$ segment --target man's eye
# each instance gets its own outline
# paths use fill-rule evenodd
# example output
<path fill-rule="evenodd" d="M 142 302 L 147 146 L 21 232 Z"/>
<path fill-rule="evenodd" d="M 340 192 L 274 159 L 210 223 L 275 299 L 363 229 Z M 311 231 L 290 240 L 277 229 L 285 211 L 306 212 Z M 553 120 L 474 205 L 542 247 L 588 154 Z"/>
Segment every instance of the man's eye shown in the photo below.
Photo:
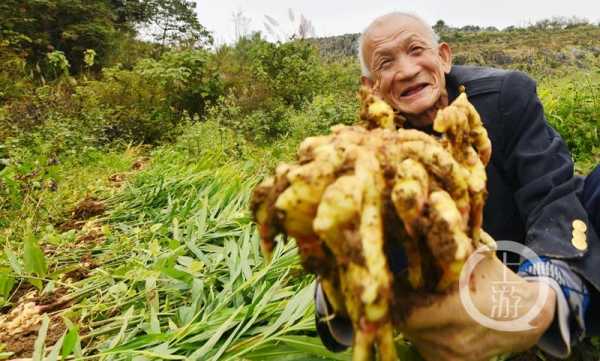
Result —
<path fill-rule="evenodd" d="M 410 51 L 411 54 L 420 54 L 424 49 L 424 47 L 420 46 L 415 46 L 411 48 Z"/>
<path fill-rule="evenodd" d="M 391 60 L 389 59 L 385 59 L 380 62 L 379 67 L 381 69 L 386 67 L 390 65 L 388 64 L 391 64 Z"/>

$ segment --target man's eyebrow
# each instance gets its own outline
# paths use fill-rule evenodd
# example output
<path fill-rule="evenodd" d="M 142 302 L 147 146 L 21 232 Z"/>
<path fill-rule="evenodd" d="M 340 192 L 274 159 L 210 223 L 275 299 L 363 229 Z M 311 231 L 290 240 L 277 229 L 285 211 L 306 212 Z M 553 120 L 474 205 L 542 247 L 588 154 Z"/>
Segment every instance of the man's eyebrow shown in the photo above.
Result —
<path fill-rule="evenodd" d="M 374 51 L 373 56 L 382 56 L 390 54 L 397 46 L 395 45 L 389 45 L 391 46 L 382 47 Z M 400 46 L 405 46 L 410 43 L 414 41 L 425 42 L 422 38 L 416 34 L 411 34 L 404 39 L 400 41 Z"/>
<path fill-rule="evenodd" d="M 405 44 L 413 42 L 417 42 L 426 43 L 426 42 L 423 38 L 423 37 L 417 34 L 411 34 L 410 36 L 406 38 L 403 42 Z"/>

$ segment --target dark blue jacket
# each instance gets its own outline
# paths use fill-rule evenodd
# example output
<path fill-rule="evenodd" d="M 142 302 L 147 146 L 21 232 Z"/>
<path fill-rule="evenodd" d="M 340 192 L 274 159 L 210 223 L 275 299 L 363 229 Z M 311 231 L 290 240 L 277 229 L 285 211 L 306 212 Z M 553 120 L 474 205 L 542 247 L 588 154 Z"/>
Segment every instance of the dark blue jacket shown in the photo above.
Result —
<path fill-rule="evenodd" d="M 542 105 L 537 95 L 535 81 L 522 72 L 465 66 L 455 66 L 446 78 L 450 101 L 458 95 L 458 85 L 464 85 L 469 99 L 481 116 L 492 143 L 492 157 L 487 169 L 489 195 L 484 210 L 484 228 L 495 240 L 510 240 L 526 244 L 539 255 L 564 260 L 597 291 L 600 287 L 600 242 L 580 198 L 583 187 L 583 178 L 574 175 L 573 160 L 562 138 L 548 124 L 545 118 Z M 582 220 L 587 226 L 587 249 L 581 251 L 572 244 L 573 220 Z"/>

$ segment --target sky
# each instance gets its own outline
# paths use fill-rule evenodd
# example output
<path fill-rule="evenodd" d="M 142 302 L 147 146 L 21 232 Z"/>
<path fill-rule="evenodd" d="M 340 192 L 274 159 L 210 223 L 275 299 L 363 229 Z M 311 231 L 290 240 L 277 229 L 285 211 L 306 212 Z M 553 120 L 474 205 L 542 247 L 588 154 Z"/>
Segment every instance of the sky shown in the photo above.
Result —
<path fill-rule="evenodd" d="M 260 31 L 267 33 L 264 24 L 266 14 L 280 24 L 274 28 L 279 34 L 289 32 L 292 27 L 288 14 L 288 9 L 292 9 L 296 24 L 300 14 L 312 22 L 317 36 L 326 36 L 360 32 L 376 17 L 391 11 L 402 11 L 416 13 L 432 24 L 441 19 L 451 26 L 471 25 L 504 27 L 512 25 L 521 26 L 529 24 L 541 19 L 557 16 L 585 18 L 596 23 L 600 21 L 600 0 L 499 0 L 491 1 L 457 0 L 448 1 L 434 0 L 403 1 L 399 0 L 346 0 L 342 1 L 320 0 L 288 1 L 284 0 L 196 0 L 198 17 L 201 23 L 212 32 L 217 44 L 232 42 L 235 38 L 233 14 L 239 11 L 250 20 L 246 31 Z"/>

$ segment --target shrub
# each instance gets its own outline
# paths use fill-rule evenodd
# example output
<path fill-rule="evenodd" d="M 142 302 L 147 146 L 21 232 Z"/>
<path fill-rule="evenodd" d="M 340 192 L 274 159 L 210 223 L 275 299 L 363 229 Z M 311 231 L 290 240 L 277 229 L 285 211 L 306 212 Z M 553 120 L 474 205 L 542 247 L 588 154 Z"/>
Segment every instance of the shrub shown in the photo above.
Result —
<path fill-rule="evenodd" d="M 19 97 L 30 90 L 33 86 L 30 75 L 27 69 L 25 55 L 13 49 L 12 44 L 13 39 L 11 38 L 0 40 L 0 104 Z"/>
<path fill-rule="evenodd" d="M 52 85 L 45 85 L 34 88 L 30 82 L 31 89 L 28 89 L 9 101 L 4 107 L 0 108 L 0 142 L 14 136 L 18 137 L 22 135 L 26 136 L 37 128 L 43 126 L 50 119 L 62 119 L 73 118 L 77 119 L 79 117 L 80 109 L 71 96 L 73 90 L 72 82 L 60 80 Z M 83 124 L 78 124 L 81 129 Z"/>
<path fill-rule="evenodd" d="M 244 112 L 237 103 L 234 95 L 231 92 L 227 97 L 223 97 L 217 105 L 212 109 L 210 118 L 215 120 L 220 126 L 234 130 L 250 141 L 256 142 L 260 144 L 264 144 L 274 140 L 279 139 L 289 134 L 290 130 L 289 115 L 292 110 L 280 100 L 274 99 L 264 104 L 262 108 L 248 112 Z"/>
<path fill-rule="evenodd" d="M 98 126 L 103 139 L 108 142 L 117 139 L 136 142 L 151 143 L 171 139 L 178 124 L 187 119 L 203 117 L 208 107 L 218 99 L 222 92 L 222 87 L 219 75 L 212 67 L 209 54 L 202 50 L 189 50 L 185 51 L 165 53 L 159 60 L 147 59 L 140 61 L 131 71 L 120 67 L 104 68 L 102 79 L 90 81 L 77 88 L 77 96 L 83 107 L 83 116 Z"/>
<path fill-rule="evenodd" d="M 203 50 L 184 50 L 165 53 L 159 61 L 148 59 L 141 60 L 133 71 L 159 84 L 166 92 L 166 99 L 170 107 L 174 108 L 178 116 L 185 110 L 192 116 L 196 115 L 203 116 L 208 106 L 216 101 L 223 93 L 223 85 L 219 74 L 210 58 L 210 54 Z"/>
<path fill-rule="evenodd" d="M 354 122 L 356 101 L 355 97 L 360 73 L 358 65 L 354 59 L 326 62 L 320 57 L 314 44 L 301 40 L 272 44 L 262 39 L 259 34 L 242 39 L 233 46 L 225 46 L 217 50 L 215 61 L 223 77 L 224 85 L 228 94 L 212 109 L 210 117 L 215 120 L 222 126 L 236 130 L 248 140 L 264 144 L 286 138 L 295 139 L 324 132 L 333 124 Z"/>
<path fill-rule="evenodd" d="M 311 103 L 306 105 L 302 110 L 294 112 L 289 121 L 290 125 L 290 135 L 298 141 L 310 136 L 327 133 L 333 125 L 340 124 L 344 124 L 348 125 L 356 123 L 357 119 L 358 105 L 358 101 L 353 93 L 342 96 L 331 94 L 316 96 Z"/>
<path fill-rule="evenodd" d="M 224 46 L 217 51 L 216 62 L 223 76 L 226 89 L 236 95 L 238 104 L 245 113 L 259 109 L 266 109 L 272 99 L 278 99 L 284 104 L 298 109 L 306 102 L 311 101 L 314 96 L 322 91 L 323 73 L 320 59 L 316 48 L 311 44 L 302 40 L 292 41 L 285 43 L 270 43 L 261 38 L 258 33 L 249 38 L 242 38 L 234 47 Z"/>

